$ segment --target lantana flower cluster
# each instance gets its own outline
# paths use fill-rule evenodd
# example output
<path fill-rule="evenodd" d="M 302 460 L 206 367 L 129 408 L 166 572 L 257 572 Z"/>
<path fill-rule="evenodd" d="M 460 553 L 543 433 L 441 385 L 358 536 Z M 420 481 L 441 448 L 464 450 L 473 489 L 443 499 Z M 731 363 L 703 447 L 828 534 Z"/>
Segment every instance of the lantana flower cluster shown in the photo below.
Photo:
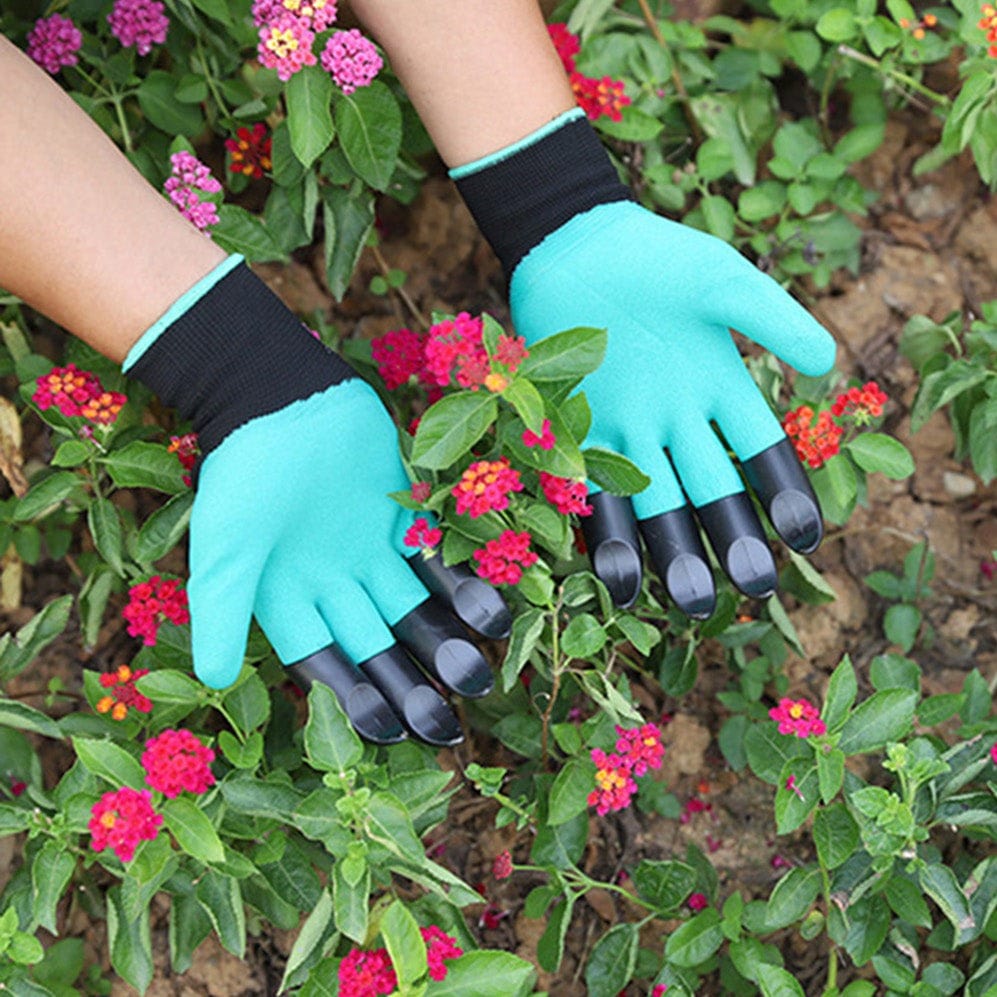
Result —
<path fill-rule="evenodd" d="M 182 150 L 170 156 L 171 176 L 164 182 L 164 191 L 183 216 L 201 231 L 219 222 L 216 203 L 208 199 L 202 199 L 201 193 L 216 194 L 222 190 L 222 185 L 210 172 L 209 168 L 190 152 Z"/>
<path fill-rule="evenodd" d="M 163 579 L 159 574 L 129 588 L 129 601 L 122 611 L 122 615 L 128 624 L 127 631 L 130 636 L 141 637 L 145 646 L 155 646 L 160 625 L 165 619 L 178 626 L 190 621 L 187 594 L 178 579 Z"/>
<path fill-rule="evenodd" d="M 980 7 L 982 17 L 978 23 L 978 27 L 985 32 L 987 41 L 989 44 L 988 51 L 988 55 L 993 58 L 997 58 L 997 7 L 991 3 L 985 3 Z"/>
<path fill-rule="evenodd" d="M 78 61 L 77 53 L 82 46 L 82 33 L 71 19 L 57 13 L 47 17 L 39 18 L 29 32 L 27 38 L 27 55 L 36 63 L 52 75 L 57 74 L 63 67 L 76 65 Z"/>
<path fill-rule="evenodd" d="M 938 22 L 937 16 L 931 13 L 926 13 L 923 17 L 913 20 L 906 18 L 900 18 L 898 21 L 899 26 L 905 31 L 909 31 L 914 39 L 918 41 L 925 39 L 928 30 L 937 26 Z"/>
<path fill-rule="evenodd" d="M 487 541 L 484 547 L 474 550 L 476 574 L 495 585 L 504 584 L 517 585 L 522 577 L 523 569 L 530 567 L 538 560 L 538 555 L 530 549 L 531 536 L 528 531 L 517 532 L 510 529 L 503 531 L 499 538 Z"/>
<path fill-rule="evenodd" d="M 549 33 L 568 76 L 577 103 L 592 121 L 604 116 L 619 122 L 622 117 L 622 109 L 631 104 L 631 99 L 624 93 L 624 82 L 612 80 L 609 76 L 598 78 L 587 77 L 576 69 L 575 58 L 580 50 L 580 41 L 577 35 L 569 31 L 565 23 L 553 23 L 548 26 Z"/>
<path fill-rule="evenodd" d="M 354 948 L 342 960 L 338 969 L 339 997 L 375 997 L 392 993 L 397 988 L 397 978 L 386 949 L 366 950 Z M 429 977 L 438 982 L 444 980 L 448 971 L 446 962 L 463 954 L 463 950 L 456 944 L 457 940 L 435 925 L 420 928 L 420 932 L 426 945 Z"/>
<path fill-rule="evenodd" d="M 229 154 L 229 171 L 254 179 L 261 179 L 272 167 L 272 138 L 263 122 L 257 122 L 250 128 L 244 126 L 238 128 L 235 137 L 226 138 L 224 145 Z"/>
<path fill-rule="evenodd" d="M 107 427 L 114 422 L 127 400 L 123 393 L 106 390 L 96 375 L 89 371 L 79 369 L 75 364 L 70 363 L 63 367 L 53 367 L 49 373 L 38 377 L 32 399 L 43 412 L 54 406 L 66 417 L 82 417 L 100 426 Z"/>
<path fill-rule="evenodd" d="M 638 788 L 635 778 L 646 774 L 649 769 L 660 769 L 664 754 L 659 727 L 653 723 L 647 723 L 635 728 L 624 728 L 616 726 L 617 739 L 614 752 L 608 753 L 599 748 L 591 750 L 591 757 L 596 766 L 595 786 L 588 796 L 588 804 L 595 807 L 599 816 L 628 808 Z"/>
<path fill-rule="evenodd" d="M 141 761 L 148 786 L 170 799 L 182 792 L 202 793 L 216 782 L 210 766 L 215 756 L 213 750 L 206 746 L 190 731 L 169 729 L 146 741 Z M 123 863 L 131 861 L 140 842 L 156 839 L 164 818 L 154 809 L 151 790 L 136 790 L 127 786 L 104 794 L 93 806 L 88 826 L 91 836 L 91 850 L 99 852 L 109 847 Z"/>
<path fill-rule="evenodd" d="M 798 737 L 805 738 L 811 735 L 822 735 L 827 732 L 825 722 L 820 719 L 818 710 L 805 699 L 794 700 L 784 696 L 777 706 L 770 709 L 769 714 L 770 718 L 778 722 L 778 731 L 782 734 L 794 734 Z"/>
<path fill-rule="evenodd" d="M 112 33 L 124 47 L 134 47 L 139 55 L 147 55 L 154 45 L 165 43 L 170 22 L 165 12 L 165 5 L 157 0 L 115 0 L 111 13 L 107 17 Z"/>
<path fill-rule="evenodd" d="M 786 413 L 782 421 L 783 429 L 792 441 L 800 460 L 816 470 L 840 452 L 841 442 L 846 426 L 861 427 L 870 425 L 873 420 L 882 416 L 888 397 L 875 381 L 869 381 L 861 387 L 852 387 L 836 396 L 829 410 L 825 409 L 816 414 L 811 406 L 803 405 Z"/>
<path fill-rule="evenodd" d="M 171 436 L 166 450 L 170 453 L 174 453 L 185 472 L 192 471 L 196 463 L 199 452 L 197 434 L 192 432 L 184 434 Z M 190 486 L 192 482 L 191 474 L 185 473 L 182 478 L 185 485 Z"/>
<path fill-rule="evenodd" d="M 135 683 L 148 673 L 148 669 L 133 670 L 127 665 L 122 664 L 114 671 L 102 674 L 99 679 L 100 685 L 108 691 L 95 705 L 96 712 L 103 714 L 109 714 L 114 721 L 123 721 L 128 714 L 129 708 L 144 714 L 151 712 L 153 705 L 150 699 L 137 690 Z"/>

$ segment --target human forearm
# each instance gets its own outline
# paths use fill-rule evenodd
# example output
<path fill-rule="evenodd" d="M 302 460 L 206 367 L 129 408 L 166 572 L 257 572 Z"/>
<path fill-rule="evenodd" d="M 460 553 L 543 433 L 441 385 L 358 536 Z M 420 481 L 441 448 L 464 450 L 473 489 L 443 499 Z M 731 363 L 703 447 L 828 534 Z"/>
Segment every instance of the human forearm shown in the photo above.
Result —
<path fill-rule="evenodd" d="M 574 105 L 574 98 L 558 56 L 551 44 L 537 0 L 351 0 L 351 7 L 385 51 L 446 164 L 452 167 L 462 165 L 514 143 Z"/>
<path fill-rule="evenodd" d="M 0 284 L 115 361 L 121 361 L 134 340 L 186 290 L 224 258 L 225 253 L 191 225 L 147 183 L 92 120 L 42 71 L 5 39 L 0 37 L 0 188 Z"/>

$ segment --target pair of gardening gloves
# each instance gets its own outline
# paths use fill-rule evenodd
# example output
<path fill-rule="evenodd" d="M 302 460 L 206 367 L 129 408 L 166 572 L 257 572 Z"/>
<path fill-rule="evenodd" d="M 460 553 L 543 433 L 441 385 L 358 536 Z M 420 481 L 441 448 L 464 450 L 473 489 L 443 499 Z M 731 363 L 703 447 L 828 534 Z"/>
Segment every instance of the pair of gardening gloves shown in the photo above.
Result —
<path fill-rule="evenodd" d="M 391 743 L 411 734 L 433 745 L 454 745 L 463 734 L 441 688 L 469 698 L 487 694 L 493 684 L 488 665 L 463 625 L 495 640 L 509 634 L 510 614 L 498 592 L 463 566 L 448 568 L 403 546 L 412 515 L 387 496 L 410 485 L 398 454 L 396 427 L 375 393 L 340 357 L 319 343 L 238 258 L 233 256 L 191 289 L 134 345 L 124 367 L 192 422 L 202 448 L 190 533 L 189 595 L 195 672 L 209 686 L 221 688 L 237 679 L 253 615 L 298 683 L 331 685 L 356 731 L 374 743 Z M 582 324 L 608 329 L 606 360 L 583 384 L 593 416 L 587 443 L 621 452 L 651 477 L 651 485 L 631 499 L 598 492 L 584 527 L 594 568 L 621 607 L 632 604 L 641 589 L 642 545 L 675 603 L 692 617 L 708 617 L 715 605 L 714 579 L 700 527 L 731 582 L 749 596 L 766 597 L 776 586 L 776 566 L 744 482 L 754 491 L 777 533 L 795 551 L 810 552 L 822 538 L 820 510 L 793 448 L 747 371 L 729 331 L 735 328 L 807 375 L 820 375 L 832 367 L 835 349 L 830 335 L 774 281 L 719 239 L 657 216 L 635 204 L 582 112 L 571 111 L 507 149 L 452 172 L 458 187 L 506 270 L 514 329 L 529 342 Z"/>

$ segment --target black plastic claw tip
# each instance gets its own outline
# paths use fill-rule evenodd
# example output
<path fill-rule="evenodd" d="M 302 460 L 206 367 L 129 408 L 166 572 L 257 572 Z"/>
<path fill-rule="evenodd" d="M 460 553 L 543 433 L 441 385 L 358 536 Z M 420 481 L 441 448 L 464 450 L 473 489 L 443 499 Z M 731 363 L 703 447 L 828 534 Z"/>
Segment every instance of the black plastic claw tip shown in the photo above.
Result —
<path fill-rule="evenodd" d="M 582 529 L 594 572 L 606 586 L 616 606 L 626 609 L 635 602 L 640 592 L 642 576 L 642 565 L 638 532 L 629 499 L 604 492 L 591 495 L 589 501 L 593 509 L 592 515 L 582 520 Z"/>
<path fill-rule="evenodd" d="M 405 650 L 397 644 L 361 663 L 360 668 L 382 692 L 392 707 L 401 717 L 412 734 L 431 745 L 442 747 L 451 746 L 463 740 L 463 735 L 456 717 L 443 697 L 427 682 L 409 658 Z"/>
<path fill-rule="evenodd" d="M 743 594 L 756 598 L 765 598 L 774 593 L 777 585 L 777 572 L 774 559 L 766 541 L 762 527 L 746 493 L 741 492 L 717 500 L 696 510 L 715 552 L 729 578 Z"/>
<path fill-rule="evenodd" d="M 377 744 L 391 744 L 405 740 L 407 734 L 399 718 L 377 688 L 363 679 L 357 670 L 333 644 L 302 660 L 287 666 L 288 675 L 307 692 L 316 680 L 332 688 L 356 732 L 367 741 Z"/>
<path fill-rule="evenodd" d="M 512 616 L 501 594 L 493 587 L 482 579 L 475 576 L 465 564 L 445 566 L 441 556 L 426 558 L 418 554 L 407 560 L 413 570 L 430 591 L 452 607 L 459 619 L 478 633 L 490 639 L 497 640 L 505 639 L 511 632 Z"/>
<path fill-rule="evenodd" d="M 478 648 L 464 637 L 456 621 L 435 598 L 430 597 L 397 622 L 392 629 L 401 642 L 405 644 L 423 666 L 447 688 L 464 697 L 479 698 L 489 693 L 493 686 L 493 677 L 489 666 Z"/>
<path fill-rule="evenodd" d="M 822 515 L 818 501 L 790 440 L 785 438 L 742 464 L 746 479 L 766 511 L 777 533 L 795 552 L 809 554 L 819 546 L 823 536 Z"/>
<path fill-rule="evenodd" d="M 716 591 L 713 575 L 707 555 L 699 536 L 699 529 L 689 505 L 639 522 L 640 530 L 651 559 L 673 602 L 691 618 L 704 619 L 711 615 L 716 606 Z"/>

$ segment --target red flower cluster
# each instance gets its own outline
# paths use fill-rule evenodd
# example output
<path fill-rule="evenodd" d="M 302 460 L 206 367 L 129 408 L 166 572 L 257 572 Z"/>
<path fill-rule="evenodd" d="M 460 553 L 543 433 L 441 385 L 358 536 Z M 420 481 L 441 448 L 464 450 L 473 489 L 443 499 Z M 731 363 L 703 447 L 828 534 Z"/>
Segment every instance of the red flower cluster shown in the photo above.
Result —
<path fill-rule="evenodd" d="M 91 372 L 78 369 L 75 364 L 71 363 L 63 367 L 53 367 L 49 373 L 38 378 L 32 399 L 42 411 L 54 406 L 66 417 L 83 417 L 99 425 L 108 426 L 114 422 L 127 400 L 124 394 L 105 390 L 97 376 Z"/>
<path fill-rule="evenodd" d="M 542 423 L 540 436 L 528 429 L 525 429 L 522 435 L 522 441 L 526 447 L 531 448 L 538 445 L 542 450 L 548 451 L 552 449 L 556 442 L 556 437 L 551 430 L 551 424 L 549 419 L 544 419 Z"/>
<path fill-rule="evenodd" d="M 981 6 L 981 12 L 982 16 L 977 26 L 986 33 L 986 39 L 989 44 L 988 51 L 988 55 L 993 58 L 997 58 L 997 7 L 990 3 L 986 3 Z"/>
<path fill-rule="evenodd" d="M 496 856 L 493 862 L 492 876 L 497 880 L 502 880 L 511 876 L 513 871 L 513 865 L 511 855 L 508 848 Z"/>
<path fill-rule="evenodd" d="M 171 436 L 167 449 L 169 453 L 174 453 L 185 471 L 191 471 L 195 465 L 199 451 L 196 433 L 188 433 L 178 436 Z M 190 474 L 185 474 L 182 479 L 187 486 L 191 485 L 192 480 Z"/>
<path fill-rule="evenodd" d="M 413 522 L 404 535 L 403 541 L 406 546 L 417 548 L 421 548 L 430 552 L 442 542 L 442 531 L 437 527 L 430 527 L 426 518 L 420 517 Z"/>
<path fill-rule="evenodd" d="M 518 533 L 512 530 L 505 530 L 498 539 L 488 541 L 484 548 L 475 549 L 474 556 L 477 561 L 476 571 L 479 576 L 494 584 L 516 584 L 521 580 L 523 568 L 527 568 L 536 562 L 538 558 L 537 554 L 529 549 L 531 534 L 526 531 Z"/>
<path fill-rule="evenodd" d="M 785 414 L 782 424 L 784 430 L 793 443 L 799 458 L 813 468 L 819 468 L 829 459 L 839 453 L 839 443 L 844 430 L 833 421 L 832 413 L 826 410 L 819 413 L 816 424 L 812 424 L 814 413 L 810 406 L 804 405 Z"/>
<path fill-rule="evenodd" d="M 805 738 L 812 734 L 823 735 L 826 731 L 826 726 L 819 716 L 818 710 L 806 700 L 795 700 L 783 697 L 777 706 L 769 710 L 769 717 L 779 723 L 778 729 L 780 734 L 794 734 L 798 737 Z"/>
<path fill-rule="evenodd" d="M 127 786 L 116 791 L 106 792 L 92 807 L 88 828 L 91 834 L 91 848 L 97 852 L 110 847 L 122 862 L 127 862 L 132 858 L 139 843 L 144 840 L 154 840 L 164 819 L 152 809 L 150 791 L 137 791 Z"/>
<path fill-rule="evenodd" d="M 650 769 L 660 769 L 664 753 L 659 727 L 652 723 L 648 723 L 636 728 L 616 727 L 617 739 L 614 753 L 608 754 L 600 749 L 592 749 L 591 754 L 592 761 L 596 764 L 595 788 L 589 793 L 587 804 L 595 807 L 600 816 L 612 811 L 622 810 L 629 806 L 638 788 L 633 776 L 642 776 Z"/>
<path fill-rule="evenodd" d="M 271 150 L 272 140 L 263 122 L 256 122 L 251 129 L 244 127 L 237 128 L 236 138 L 227 138 L 224 144 L 230 155 L 229 171 L 235 173 L 239 173 L 253 179 L 259 179 L 272 168 Z"/>
<path fill-rule="evenodd" d="M 851 419 L 858 425 L 864 425 L 883 414 L 883 407 L 889 398 L 874 381 L 870 381 L 860 388 L 853 387 L 838 395 L 832 404 L 831 411 L 835 418 Z"/>
<path fill-rule="evenodd" d="M 386 948 L 369 951 L 353 948 L 341 962 L 338 969 L 339 997 L 375 997 L 392 993 L 397 988 L 397 979 Z M 427 948 L 427 958 L 430 978 L 437 981 L 443 981 L 448 973 L 445 961 L 463 955 L 462 949 L 456 945 L 456 940 L 437 926 L 431 926 L 419 929 Z"/>
<path fill-rule="evenodd" d="M 96 703 L 95 709 L 100 714 L 110 713 L 112 718 L 117 721 L 124 720 L 130 708 L 134 708 L 137 712 L 145 714 L 151 712 L 153 705 L 150 700 L 136 689 L 135 682 L 148 673 L 148 669 L 140 669 L 133 671 L 128 665 L 120 665 L 115 671 L 102 674 L 99 680 L 102 687 L 110 691 Z"/>
<path fill-rule="evenodd" d="M 539 472 L 539 480 L 546 499 L 563 515 L 576 514 L 580 516 L 587 516 L 592 514 L 593 510 L 586 500 L 588 495 L 587 486 L 584 481 L 568 479 L 543 472 Z"/>
<path fill-rule="evenodd" d="M 121 612 L 128 624 L 127 631 L 129 635 L 143 638 L 143 645 L 155 646 L 159 627 L 164 619 L 178 625 L 188 623 L 190 618 L 186 591 L 181 587 L 178 579 L 163 580 L 158 574 L 128 589 L 130 600 Z"/>
<path fill-rule="evenodd" d="M 395 390 L 423 371 L 426 335 L 404 328 L 390 331 L 371 341 L 372 357 L 378 367 L 379 373 L 389 390 Z"/>
<path fill-rule="evenodd" d="M 548 24 L 549 33 L 570 81 L 577 103 L 592 121 L 606 115 L 613 121 L 621 120 L 623 108 L 632 102 L 625 94 L 623 81 L 614 81 L 606 75 L 601 79 L 586 77 L 575 69 L 575 57 L 581 48 L 579 38 L 568 30 L 565 23 Z"/>
<path fill-rule="evenodd" d="M 419 929 L 427 948 L 427 956 L 430 978 L 438 982 L 444 980 L 447 974 L 446 960 L 456 958 L 463 954 L 462 949 L 456 945 L 456 939 L 448 935 L 438 926 L 431 926 Z"/>
<path fill-rule="evenodd" d="M 169 729 L 146 741 L 141 761 L 146 773 L 146 781 L 154 789 L 162 793 L 168 798 L 177 797 L 182 790 L 197 794 L 204 792 L 216 782 L 210 766 L 215 757 L 214 751 L 203 744 L 191 731 Z"/>
<path fill-rule="evenodd" d="M 501 511 L 508 507 L 510 493 L 523 491 L 523 486 L 518 470 L 512 469 L 507 458 L 503 457 L 495 461 L 480 460 L 472 463 L 463 473 L 460 480 L 451 491 L 456 500 L 456 510 L 458 514 L 468 513 L 472 519 L 492 511 Z"/>

